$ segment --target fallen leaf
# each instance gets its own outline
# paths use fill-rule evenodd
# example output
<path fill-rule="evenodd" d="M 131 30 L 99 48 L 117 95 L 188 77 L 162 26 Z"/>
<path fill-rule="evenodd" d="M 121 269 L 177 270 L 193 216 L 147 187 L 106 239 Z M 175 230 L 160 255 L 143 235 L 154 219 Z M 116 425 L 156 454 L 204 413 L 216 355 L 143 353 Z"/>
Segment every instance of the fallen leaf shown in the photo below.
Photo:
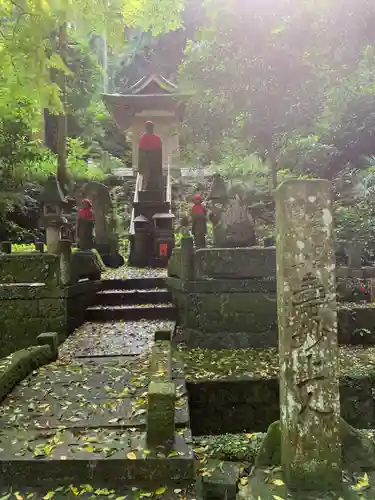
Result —
<path fill-rule="evenodd" d="M 279 479 L 274 479 L 276 480 L 272 480 L 271 483 L 277 486 L 283 486 L 284 484 L 284 482 L 283 481 Z"/>
<path fill-rule="evenodd" d="M 127 458 L 130 460 L 136 460 L 137 458 L 136 453 L 132 452 L 128 452 L 130 453 L 127 453 Z"/>
<path fill-rule="evenodd" d="M 158 495 L 161 495 L 165 493 L 167 491 L 167 487 L 162 487 L 160 488 L 154 492 Z"/>

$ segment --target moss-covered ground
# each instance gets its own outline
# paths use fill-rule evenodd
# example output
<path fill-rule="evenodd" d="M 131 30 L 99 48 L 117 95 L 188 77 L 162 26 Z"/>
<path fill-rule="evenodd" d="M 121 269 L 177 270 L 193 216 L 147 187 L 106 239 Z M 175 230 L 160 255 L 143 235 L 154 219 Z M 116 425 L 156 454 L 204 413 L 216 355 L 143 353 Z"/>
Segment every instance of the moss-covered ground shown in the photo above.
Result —
<path fill-rule="evenodd" d="M 278 376 L 279 370 L 279 363 L 278 350 L 274 348 L 262 349 L 211 350 L 207 349 L 190 349 L 179 345 L 178 349 L 184 363 L 187 380 L 195 381 L 204 380 L 219 380 L 227 378 L 269 378 Z M 339 357 L 340 375 L 356 376 L 365 375 L 370 376 L 375 375 L 375 346 L 339 346 Z"/>

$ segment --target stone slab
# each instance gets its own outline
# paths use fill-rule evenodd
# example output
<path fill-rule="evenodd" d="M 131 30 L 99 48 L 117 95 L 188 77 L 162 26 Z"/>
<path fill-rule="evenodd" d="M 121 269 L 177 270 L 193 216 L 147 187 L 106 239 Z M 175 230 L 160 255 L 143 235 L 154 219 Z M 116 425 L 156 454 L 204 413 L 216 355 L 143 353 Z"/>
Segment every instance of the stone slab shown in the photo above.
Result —
<path fill-rule="evenodd" d="M 98 482 L 112 485 L 121 483 L 130 484 L 145 481 L 162 481 L 163 483 L 176 481 L 189 482 L 195 477 L 193 452 L 191 446 L 186 444 L 182 436 L 176 433 L 174 448 L 165 452 L 161 449 L 154 453 L 146 448 L 146 435 L 141 433 L 128 431 L 115 432 L 91 430 L 74 433 L 65 430 L 58 433 L 41 436 L 29 433 L 0 436 L 0 474 L 4 483 L 14 486 L 27 484 L 39 486 L 44 483 L 67 484 L 94 484 Z"/>

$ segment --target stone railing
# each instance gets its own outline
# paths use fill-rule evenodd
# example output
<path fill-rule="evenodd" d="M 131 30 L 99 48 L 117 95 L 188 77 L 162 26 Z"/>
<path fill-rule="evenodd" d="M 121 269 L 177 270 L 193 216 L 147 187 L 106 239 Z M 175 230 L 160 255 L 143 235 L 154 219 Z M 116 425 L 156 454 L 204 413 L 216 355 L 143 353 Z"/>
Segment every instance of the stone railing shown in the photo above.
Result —
<path fill-rule="evenodd" d="M 78 282 L 78 278 L 73 271 L 71 247 L 71 242 L 63 239 L 59 244 L 59 254 L 35 252 L 4 253 L 0 255 L 0 330 L 2 335 L 0 345 L 0 357 L 34 344 L 38 335 L 43 332 L 53 331 L 58 333 L 61 340 L 76 327 L 83 323 L 86 307 L 90 305 L 99 286 L 97 282 L 87 281 Z"/>
<path fill-rule="evenodd" d="M 39 251 L 31 252 L 27 252 L 11 253 L 11 245 L 8 249 L 8 253 L 0 254 L 0 287 L 12 285 L 24 285 L 31 284 L 34 286 L 43 286 L 47 288 L 51 288 L 71 284 L 73 280 L 72 274 L 71 253 L 71 242 L 67 240 L 61 240 L 59 246 L 59 254 L 52 254 Z"/>

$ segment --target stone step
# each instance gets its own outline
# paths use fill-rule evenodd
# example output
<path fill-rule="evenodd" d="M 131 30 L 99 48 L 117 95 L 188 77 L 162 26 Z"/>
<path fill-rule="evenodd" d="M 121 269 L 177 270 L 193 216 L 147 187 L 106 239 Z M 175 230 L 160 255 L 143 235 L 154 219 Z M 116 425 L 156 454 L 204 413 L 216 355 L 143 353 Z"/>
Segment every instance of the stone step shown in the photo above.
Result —
<path fill-rule="evenodd" d="M 172 294 L 167 290 L 157 289 L 155 290 L 111 290 L 99 292 L 96 296 L 94 305 L 108 305 L 117 306 L 135 304 L 148 304 L 169 303 L 172 299 Z"/>
<path fill-rule="evenodd" d="M 141 319 L 164 319 L 175 320 L 177 315 L 176 308 L 171 304 L 157 304 L 153 306 L 149 306 L 148 304 L 136 305 L 132 305 L 128 307 L 124 306 L 113 306 L 103 307 L 97 306 L 89 307 L 86 311 L 85 320 L 88 321 L 104 322 L 109 321 L 124 320 L 133 321 Z"/>
<path fill-rule="evenodd" d="M 149 451 L 145 433 L 131 430 L 119 430 L 115 431 L 88 429 L 82 432 L 66 430 L 56 431 L 18 431 L 3 433 L 1 437 L 0 467 L 1 483 L 14 488 L 25 485 L 38 487 L 50 485 L 54 487 L 73 484 L 87 484 L 98 487 L 136 484 L 138 487 L 151 481 L 164 485 L 176 483 L 186 486 L 195 481 L 195 464 L 190 433 L 185 437 L 181 431 L 175 434 L 175 442 L 172 448 L 167 450 Z"/>
<path fill-rule="evenodd" d="M 28 486 L 23 484 L 17 488 L 18 494 L 18 498 L 37 499 L 52 498 L 55 500 L 76 500 L 78 494 L 78 498 L 89 499 L 116 499 L 139 500 L 141 494 L 145 498 L 154 498 L 158 491 L 160 491 L 160 497 L 164 500 L 197 500 L 197 489 L 195 480 L 183 487 L 177 482 L 173 483 L 169 482 L 167 486 L 153 481 L 147 483 L 126 485 L 122 484 L 114 487 L 106 481 L 106 484 L 99 482 L 94 487 L 91 485 L 81 485 L 81 483 L 61 487 L 56 485 L 45 486 Z M 12 488 L 0 485 L 0 498 L 12 500 L 17 498 Z M 54 496 L 51 496 L 53 492 Z"/>
<path fill-rule="evenodd" d="M 100 280 L 100 290 L 139 290 L 162 289 L 166 289 L 166 278 L 155 277 L 153 278 L 142 278 L 120 279 Z"/>

